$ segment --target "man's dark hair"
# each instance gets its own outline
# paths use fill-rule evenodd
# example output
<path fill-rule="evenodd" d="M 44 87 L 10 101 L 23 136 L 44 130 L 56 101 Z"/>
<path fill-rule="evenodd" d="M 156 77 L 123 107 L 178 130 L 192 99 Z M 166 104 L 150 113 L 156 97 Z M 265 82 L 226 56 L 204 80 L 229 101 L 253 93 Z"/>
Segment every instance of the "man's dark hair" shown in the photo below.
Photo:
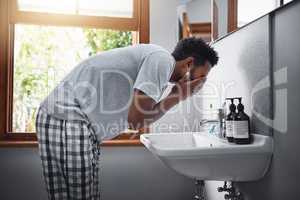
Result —
<path fill-rule="evenodd" d="M 203 65 L 207 61 L 213 66 L 217 64 L 219 58 L 216 51 L 206 43 L 200 38 L 190 37 L 191 38 L 186 38 L 179 41 L 176 46 L 172 54 L 172 55 L 175 59 L 177 61 L 183 60 L 189 57 L 193 57 L 194 59 L 194 64 L 197 65 Z"/>

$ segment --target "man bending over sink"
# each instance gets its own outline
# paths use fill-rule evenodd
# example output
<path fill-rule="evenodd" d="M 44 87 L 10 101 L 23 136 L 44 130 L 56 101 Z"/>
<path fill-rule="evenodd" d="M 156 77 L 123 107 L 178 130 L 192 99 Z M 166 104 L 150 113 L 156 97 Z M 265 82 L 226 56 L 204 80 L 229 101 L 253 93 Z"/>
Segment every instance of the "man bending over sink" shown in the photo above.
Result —
<path fill-rule="evenodd" d="M 96 200 L 100 199 L 99 174 L 100 143 L 105 139 L 111 139 L 127 128 L 136 129 L 147 127 L 158 119 L 176 104 L 192 95 L 202 87 L 210 70 L 218 61 L 217 53 L 200 38 L 188 38 L 180 41 L 171 54 L 160 46 L 149 44 L 141 44 L 107 51 L 91 57 L 77 65 L 50 94 L 41 104 L 37 116 L 36 127 L 45 181 L 48 193 L 49 199 L 85 199 Z M 169 81 L 175 85 L 166 97 L 161 98 Z"/>

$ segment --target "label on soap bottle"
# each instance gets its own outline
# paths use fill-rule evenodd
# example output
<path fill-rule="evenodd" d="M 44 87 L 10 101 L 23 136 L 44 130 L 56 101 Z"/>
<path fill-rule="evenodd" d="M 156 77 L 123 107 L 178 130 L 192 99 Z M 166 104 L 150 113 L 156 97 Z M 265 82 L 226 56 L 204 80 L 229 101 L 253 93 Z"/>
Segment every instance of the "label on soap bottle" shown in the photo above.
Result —
<path fill-rule="evenodd" d="M 233 125 L 233 121 L 231 120 L 226 120 L 226 137 L 233 137 L 233 127 L 234 129 Z"/>
<path fill-rule="evenodd" d="M 239 139 L 249 138 L 249 132 L 248 121 L 234 121 L 233 126 L 233 137 Z"/>

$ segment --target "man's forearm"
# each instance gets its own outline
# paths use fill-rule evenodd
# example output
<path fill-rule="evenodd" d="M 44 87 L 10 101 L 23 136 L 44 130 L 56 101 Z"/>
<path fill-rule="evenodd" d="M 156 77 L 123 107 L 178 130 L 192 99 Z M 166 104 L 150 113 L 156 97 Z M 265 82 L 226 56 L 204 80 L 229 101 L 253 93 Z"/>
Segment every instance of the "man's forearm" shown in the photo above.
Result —
<path fill-rule="evenodd" d="M 164 99 L 154 106 L 153 110 L 148 113 L 146 113 L 145 112 L 144 125 L 147 126 L 161 118 L 164 114 L 174 106 L 179 103 L 180 99 L 176 89 L 172 89 L 172 90 L 168 96 L 164 98 Z"/>

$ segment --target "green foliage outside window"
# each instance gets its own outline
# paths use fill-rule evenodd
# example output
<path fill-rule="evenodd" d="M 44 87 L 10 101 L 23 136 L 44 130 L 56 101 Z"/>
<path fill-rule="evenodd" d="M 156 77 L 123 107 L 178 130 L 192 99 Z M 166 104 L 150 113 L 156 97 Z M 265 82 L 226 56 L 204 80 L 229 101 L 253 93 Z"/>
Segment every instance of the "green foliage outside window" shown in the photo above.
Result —
<path fill-rule="evenodd" d="M 104 51 L 112 49 L 117 48 L 128 46 L 132 44 L 132 34 L 131 32 L 121 31 L 103 30 L 91 29 L 85 29 L 84 32 L 87 39 L 88 44 L 91 49 L 91 54 L 94 54 L 100 51 Z"/>

